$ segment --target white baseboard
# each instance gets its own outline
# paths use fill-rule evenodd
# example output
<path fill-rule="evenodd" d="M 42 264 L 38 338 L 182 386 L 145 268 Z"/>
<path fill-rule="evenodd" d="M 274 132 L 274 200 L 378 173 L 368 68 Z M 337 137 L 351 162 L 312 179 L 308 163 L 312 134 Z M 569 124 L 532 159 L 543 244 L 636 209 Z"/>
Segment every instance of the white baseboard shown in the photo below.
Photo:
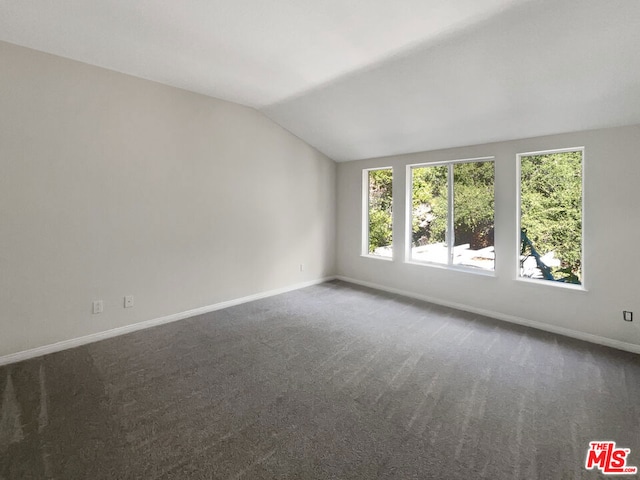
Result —
<path fill-rule="evenodd" d="M 620 341 L 587 333 L 548 324 L 510 315 L 474 307 L 460 303 L 447 301 L 382 285 L 356 279 L 344 276 L 338 275 L 336 279 L 355 284 L 432 303 L 489 317 L 508 322 L 541 330 L 565 336 L 634 353 L 640 354 L 640 345 Z"/>
<path fill-rule="evenodd" d="M 198 308 L 112 329 L 39 347 L 10 354 L 0 357 L 0 366 L 6 365 L 80 346 L 137 331 L 207 313 L 269 297 L 334 280 L 336 277 L 331 276 L 251 295 Z"/>

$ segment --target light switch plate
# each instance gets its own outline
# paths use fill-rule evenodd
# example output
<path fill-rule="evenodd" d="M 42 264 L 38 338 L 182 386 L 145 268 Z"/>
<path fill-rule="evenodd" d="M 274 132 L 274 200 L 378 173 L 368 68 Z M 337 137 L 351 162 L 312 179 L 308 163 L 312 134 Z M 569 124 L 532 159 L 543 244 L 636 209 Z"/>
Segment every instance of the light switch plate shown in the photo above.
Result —
<path fill-rule="evenodd" d="M 103 301 L 101 300 L 95 300 L 97 301 L 93 301 L 93 314 L 98 314 L 102 313 L 104 308 L 103 305 Z"/>

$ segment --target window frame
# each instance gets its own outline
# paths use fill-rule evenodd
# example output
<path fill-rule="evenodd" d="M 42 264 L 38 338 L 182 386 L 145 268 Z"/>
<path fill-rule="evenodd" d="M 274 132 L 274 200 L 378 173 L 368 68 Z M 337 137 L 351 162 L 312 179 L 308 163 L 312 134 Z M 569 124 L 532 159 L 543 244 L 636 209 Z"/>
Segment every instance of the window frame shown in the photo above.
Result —
<path fill-rule="evenodd" d="M 496 276 L 496 261 L 497 257 L 494 238 L 494 268 L 489 270 L 453 264 L 453 252 L 455 237 L 450 235 L 454 230 L 454 190 L 453 171 L 454 165 L 468 163 L 493 162 L 494 170 L 494 229 L 495 227 L 495 189 L 496 169 L 495 156 L 478 157 L 431 162 L 426 162 L 406 165 L 406 176 L 405 195 L 406 199 L 405 210 L 405 234 L 404 263 L 438 268 L 494 277 Z M 413 168 L 434 167 L 447 165 L 447 227 L 446 238 L 448 263 L 444 264 L 422 260 L 416 260 L 412 258 L 413 192 Z"/>
<path fill-rule="evenodd" d="M 378 167 L 366 168 L 362 170 L 362 216 L 361 229 L 362 233 L 361 242 L 361 257 L 387 261 L 393 261 L 395 256 L 394 237 L 392 237 L 392 255 L 388 257 L 369 253 L 369 237 L 370 229 L 369 212 L 370 208 L 369 185 L 369 173 L 373 171 L 384 170 L 391 170 L 392 178 L 392 185 L 394 180 L 394 170 L 393 166 Z M 395 230 L 395 209 L 393 206 L 395 196 L 392 191 L 392 210 L 391 214 L 392 232 Z"/>
<path fill-rule="evenodd" d="M 585 146 L 573 147 L 516 153 L 516 215 L 515 268 L 515 280 L 521 282 L 533 285 L 540 285 L 555 288 L 562 288 L 570 290 L 582 291 L 587 292 L 586 283 L 585 246 L 585 181 L 586 161 Z M 521 204 L 521 167 L 522 157 L 545 155 L 568 152 L 581 152 L 581 237 L 580 241 L 581 249 L 581 270 L 582 278 L 581 285 L 548 280 L 523 277 L 520 274 L 521 234 L 521 217 L 522 213 Z"/>

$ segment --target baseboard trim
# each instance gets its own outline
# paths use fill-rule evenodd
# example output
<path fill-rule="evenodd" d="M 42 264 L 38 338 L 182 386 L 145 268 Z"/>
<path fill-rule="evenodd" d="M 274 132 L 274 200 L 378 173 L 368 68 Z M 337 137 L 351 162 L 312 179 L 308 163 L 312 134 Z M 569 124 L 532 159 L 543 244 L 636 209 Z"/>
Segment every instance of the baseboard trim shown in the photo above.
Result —
<path fill-rule="evenodd" d="M 640 345 L 620 341 L 587 333 L 539 322 L 519 317 L 479 308 L 474 307 L 460 303 L 447 301 L 432 297 L 374 283 L 360 280 L 338 274 L 335 278 L 342 281 L 362 286 L 428 302 L 469 312 L 536 329 L 617 349 L 633 353 L 640 354 Z"/>
<path fill-rule="evenodd" d="M 310 281 L 246 296 L 165 316 L 104 331 L 26 350 L 6 355 L 0 357 L 0 366 L 6 365 L 65 350 L 145 329 L 177 321 L 265 298 L 334 280 L 336 276 L 331 276 Z"/>

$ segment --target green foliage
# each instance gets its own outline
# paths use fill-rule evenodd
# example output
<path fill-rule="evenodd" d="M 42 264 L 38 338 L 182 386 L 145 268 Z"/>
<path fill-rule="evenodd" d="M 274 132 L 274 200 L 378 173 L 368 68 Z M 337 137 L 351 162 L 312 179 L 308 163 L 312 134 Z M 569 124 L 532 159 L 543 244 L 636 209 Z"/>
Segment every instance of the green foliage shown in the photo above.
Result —
<path fill-rule="evenodd" d="M 369 253 L 373 253 L 376 248 L 386 246 L 392 245 L 392 170 L 390 169 L 377 170 L 369 171 Z"/>
<path fill-rule="evenodd" d="M 562 153 L 522 157 L 521 164 L 521 225 L 538 252 L 542 255 L 552 251 L 562 264 L 553 271 L 554 278 L 573 283 L 580 283 L 581 276 L 582 202 L 582 152 L 566 152 Z"/>
<path fill-rule="evenodd" d="M 582 202 L 582 159 L 581 152 L 562 153 L 523 157 L 521 161 L 521 225 L 538 252 L 543 255 L 553 251 L 562 264 L 551 271 L 555 279 L 580 284 L 581 274 Z M 493 245 L 494 215 L 494 162 L 468 162 L 454 165 L 454 213 L 455 245 L 469 243 L 472 249 L 478 249 Z M 412 246 L 444 242 L 446 237 L 448 208 L 448 166 L 428 166 L 412 168 Z M 377 248 L 392 245 L 392 169 L 369 171 L 369 253 Z"/>
<path fill-rule="evenodd" d="M 417 245 L 444 242 L 447 228 L 447 166 L 434 166 L 432 167 L 418 167 L 412 169 L 412 186 L 413 190 L 412 201 L 412 244 Z"/>
<path fill-rule="evenodd" d="M 454 165 L 454 213 L 455 245 L 470 243 L 473 249 L 483 248 L 493 244 L 494 180 L 493 162 L 471 162 Z M 446 237 L 448 206 L 447 178 L 448 166 L 433 166 L 413 168 L 413 190 L 412 245 L 421 245 L 444 242 Z"/>
<path fill-rule="evenodd" d="M 472 162 L 454 164 L 454 214 L 455 244 L 459 245 L 469 243 L 471 248 L 475 250 L 493 245 L 494 229 L 494 162 Z"/>

